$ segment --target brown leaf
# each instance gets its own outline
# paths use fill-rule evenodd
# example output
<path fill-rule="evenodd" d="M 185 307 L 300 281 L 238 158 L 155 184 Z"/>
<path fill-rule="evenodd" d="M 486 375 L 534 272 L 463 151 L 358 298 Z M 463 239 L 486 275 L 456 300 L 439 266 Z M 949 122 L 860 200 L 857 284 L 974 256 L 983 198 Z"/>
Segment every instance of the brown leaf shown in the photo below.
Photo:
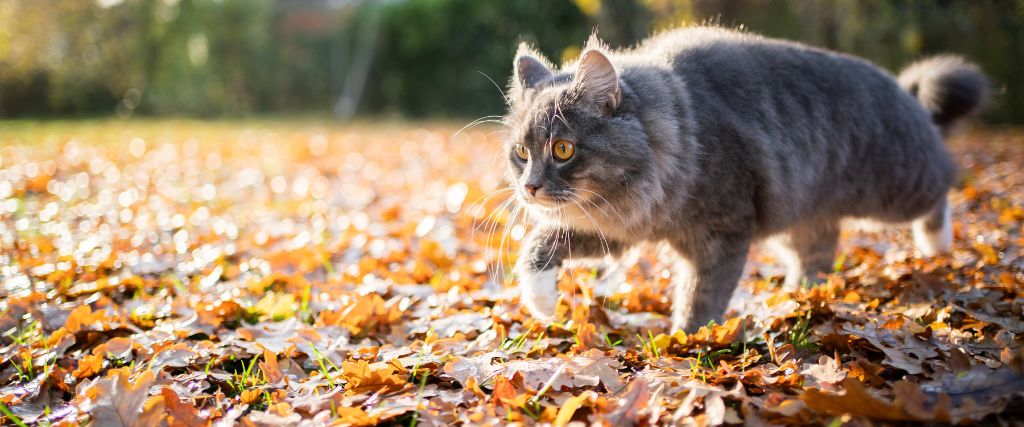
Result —
<path fill-rule="evenodd" d="M 345 394 L 350 396 L 359 394 L 386 393 L 401 390 L 407 385 L 406 378 L 402 375 L 396 374 L 396 371 L 400 371 L 401 366 L 394 363 L 377 363 L 371 364 L 363 360 L 342 362 L 342 377 L 347 383 L 345 387 Z"/>
<path fill-rule="evenodd" d="M 828 356 L 821 356 L 816 364 L 804 364 L 804 370 L 800 373 L 814 382 L 807 386 L 816 387 L 820 384 L 831 385 L 838 384 L 846 378 L 847 374 L 847 370 L 842 368 L 837 361 Z"/>
<path fill-rule="evenodd" d="M 914 420 L 902 410 L 885 401 L 876 398 L 869 393 L 859 381 L 847 378 L 842 384 L 843 394 L 830 394 L 814 389 L 809 389 L 803 392 L 800 397 L 808 407 L 813 410 L 837 416 L 847 414 L 875 419 L 880 419 L 893 421 Z"/>
<path fill-rule="evenodd" d="M 97 425 L 110 426 L 137 426 L 150 387 L 154 381 L 155 377 L 152 371 L 146 371 L 131 380 L 131 372 L 126 368 L 110 370 L 106 377 L 95 381 L 85 388 L 84 393 L 88 398 L 88 402 L 83 409 L 90 414 Z"/>
<path fill-rule="evenodd" d="M 883 363 L 905 371 L 909 374 L 919 374 L 924 372 L 923 361 L 938 356 L 933 346 L 910 333 L 898 330 L 880 329 L 873 323 L 861 326 L 856 326 L 846 322 L 843 327 L 843 331 L 866 340 L 879 350 L 885 353 L 886 357 Z"/>
<path fill-rule="evenodd" d="M 650 397 L 648 381 L 641 377 L 637 377 L 627 385 L 624 391 L 617 396 L 617 407 L 602 418 L 610 425 L 616 426 L 625 425 L 638 425 L 641 419 L 642 413 L 647 406 Z"/>
<path fill-rule="evenodd" d="M 560 357 L 517 360 L 508 362 L 504 367 L 502 374 L 510 378 L 517 373 L 522 376 L 525 385 L 534 389 L 538 390 L 545 385 L 550 385 L 551 390 L 556 391 L 587 386 L 603 385 L 609 390 L 613 392 L 621 390 L 622 384 L 617 371 L 620 365 L 618 361 L 603 355 L 600 350 L 592 349 L 586 353 L 566 359 Z"/>
<path fill-rule="evenodd" d="M 209 425 L 209 420 L 200 416 L 196 408 L 192 405 L 182 402 L 174 391 L 169 387 L 164 387 L 161 392 L 167 412 L 170 417 L 169 423 L 172 427 L 179 426 L 187 427 Z"/>
<path fill-rule="evenodd" d="M 259 367 L 265 376 L 268 383 L 273 384 L 278 384 L 285 378 L 284 373 L 280 370 L 277 359 L 276 354 L 268 350 L 264 350 L 263 357 L 263 361 L 259 363 Z"/>
<path fill-rule="evenodd" d="M 993 315 L 977 310 L 972 309 L 959 305 L 953 306 L 958 310 L 970 315 L 972 317 L 983 322 L 995 324 L 1013 333 L 1018 334 L 1024 332 L 1024 321 L 1011 315 Z"/>
<path fill-rule="evenodd" d="M 974 367 L 967 371 L 956 373 L 948 373 L 933 381 L 922 385 L 922 390 L 933 396 L 939 396 L 948 395 L 952 400 L 955 408 L 950 412 L 954 422 L 964 419 L 980 420 L 989 414 L 1002 411 L 1013 396 L 1024 396 L 1024 376 L 1005 366 L 997 369 L 993 369 L 980 365 Z"/>
<path fill-rule="evenodd" d="M 504 377 L 496 376 L 491 399 L 493 402 L 507 406 L 514 400 L 517 394 L 514 386 Z"/>
<path fill-rule="evenodd" d="M 503 367 L 493 363 L 493 359 L 501 357 L 505 357 L 504 353 L 496 351 L 470 357 L 454 357 L 444 364 L 443 371 L 446 377 L 454 379 L 465 386 L 470 378 L 475 378 L 478 382 L 491 380 L 498 372 L 502 371 Z"/>

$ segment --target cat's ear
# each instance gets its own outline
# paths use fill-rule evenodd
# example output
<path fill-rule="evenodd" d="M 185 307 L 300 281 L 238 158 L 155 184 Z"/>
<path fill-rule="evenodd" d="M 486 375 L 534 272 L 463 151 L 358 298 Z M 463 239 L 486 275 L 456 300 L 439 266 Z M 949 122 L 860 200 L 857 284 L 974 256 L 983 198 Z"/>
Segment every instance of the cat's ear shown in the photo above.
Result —
<path fill-rule="evenodd" d="M 542 81 L 551 77 L 553 73 L 543 60 L 538 58 L 538 55 L 524 43 L 519 46 L 514 63 L 514 70 L 513 85 L 517 92 L 532 88 Z"/>
<path fill-rule="evenodd" d="M 620 103 L 620 93 L 618 73 L 606 55 L 596 48 L 583 52 L 573 82 L 573 93 L 578 100 L 592 105 L 607 114 L 613 113 Z"/>

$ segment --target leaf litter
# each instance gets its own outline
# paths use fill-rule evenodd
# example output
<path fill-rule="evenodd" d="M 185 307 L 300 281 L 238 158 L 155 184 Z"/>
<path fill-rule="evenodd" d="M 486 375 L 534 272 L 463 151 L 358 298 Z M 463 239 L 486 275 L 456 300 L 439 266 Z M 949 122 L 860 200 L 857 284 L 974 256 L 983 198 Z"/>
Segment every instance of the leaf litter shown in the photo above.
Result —
<path fill-rule="evenodd" d="M 509 268 L 528 225 L 503 192 L 499 129 L 475 128 L 458 134 L 449 125 L 343 126 L 288 122 L 252 124 L 158 121 L 54 123 L 15 127 L 0 144 L 0 423 L 35 425 L 499 425 L 514 423 L 626 425 L 823 424 L 852 422 L 995 423 L 1019 419 L 1024 391 L 1024 229 L 1024 132 L 975 129 L 951 141 L 963 167 L 961 183 L 951 192 L 956 240 L 953 254 L 926 260 L 914 258 L 906 231 L 845 231 L 837 269 L 816 288 L 783 290 L 771 252 L 758 248 L 728 319 L 690 334 L 666 331 L 670 276 L 656 248 L 630 261 L 624 274 L 609 279 L 588 268 L 566 269 L 559 278 L 563 297 L 555 324 L 539 324 L 520 312 Z"/>

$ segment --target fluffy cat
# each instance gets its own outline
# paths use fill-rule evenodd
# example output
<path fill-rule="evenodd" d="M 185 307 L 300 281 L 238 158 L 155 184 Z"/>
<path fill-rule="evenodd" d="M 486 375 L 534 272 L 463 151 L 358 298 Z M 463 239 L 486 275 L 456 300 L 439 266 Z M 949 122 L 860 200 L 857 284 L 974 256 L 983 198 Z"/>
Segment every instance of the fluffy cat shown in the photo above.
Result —
<path fill-rule="evenodd" d="M 980 107 L 987 94 L 987 81 L 977 67 L 955 56 L 941 56 L 914 64 L 896 78 L 862 59 L 795 43 L 714 27 L 690 27 L 656 35 L 631 50 L 612 51 L 592 36 L 578 61 L 557 70 L 523 44 L 515 57 L 506 122 L 514 126 L 506 145 L 509 182 L 536 224 L 524 242 L 515 268 L 523 304 L 534 318 L 548 320 L 556 308 L 556 275 L 564 260 L 618 255 L 639 243 L 665 242 L 679 255 L 673 273 L 673 329 L 691 330 L 721 316 L 741 276 L 751 242 L 770 237 L 785 251 L 787 287 L 831 269 L 842 218 L 865 218 L 888 223 L 912 222 L 916 246 L 924 257 L 949 250 L 953 239 L 947 195 L 958 170 L 942 140 L 951 125 Z"/>

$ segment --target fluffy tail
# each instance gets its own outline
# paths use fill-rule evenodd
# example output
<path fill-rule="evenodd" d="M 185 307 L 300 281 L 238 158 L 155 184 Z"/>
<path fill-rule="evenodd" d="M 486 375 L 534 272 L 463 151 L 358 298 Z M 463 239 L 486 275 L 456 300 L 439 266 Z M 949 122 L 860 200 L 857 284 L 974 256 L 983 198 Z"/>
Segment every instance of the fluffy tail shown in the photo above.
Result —
<path fill-rule="evenodd" d="M 967 61 L 961 57 L 953 55 L 940 55 L 914 63 L 902 71 L 898 78 L 899 84 L 912 95 L 930 112 L 935 122 L 945 133 L 961 119 L 978 111 L 987 101 L 989 93 L 989 82 L 978 66 Z"/>

